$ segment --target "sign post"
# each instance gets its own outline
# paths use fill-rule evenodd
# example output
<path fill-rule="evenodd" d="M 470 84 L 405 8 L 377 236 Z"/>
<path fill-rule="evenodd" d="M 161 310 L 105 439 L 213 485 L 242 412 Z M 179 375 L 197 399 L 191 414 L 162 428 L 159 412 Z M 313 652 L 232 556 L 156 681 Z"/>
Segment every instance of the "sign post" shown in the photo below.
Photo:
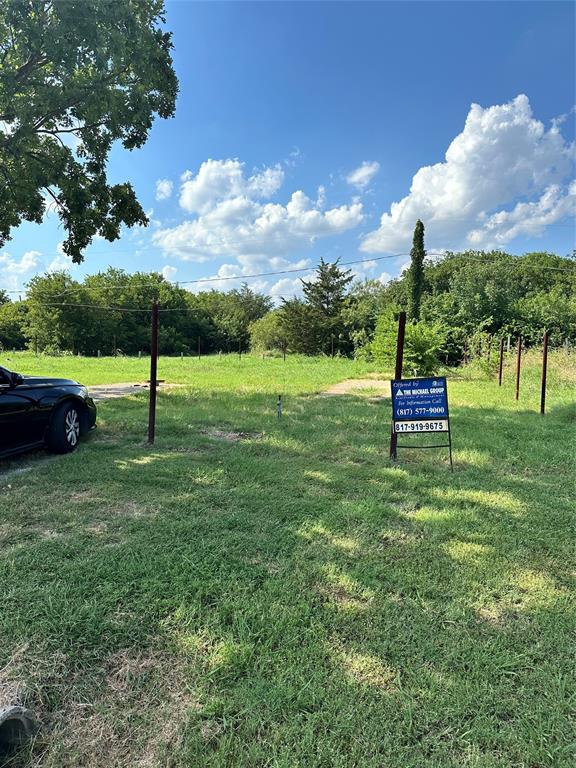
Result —
<path fill-rule="evenodd" d="M 392 405 L 392 431 L 397 440 L 398 434 L 416 434 L 447 433 L 449 441 L 445 444 L 437 444 L 422 446 L 395 443 L 395 447 L 410 448 L 449 448 L 450 466 L 453 470 L 451 434 L 447 393 L 447 383 L 445 377 L 431 377 L 429 378 L 395 379 L 391 381 Z"/>
<path fill-rule="evenodd" d="M 395 367 L 395 380 L 398 380 L 402 378 L 403 358 L 405 335 L 406 317 L 406 312 L 403 311 L 399 313 L 398 322 L 398 328 L 396 354 Z M 397 435 L 392 424 L 390 443 L 390 458 L 396 461 L 397 455 Z"/>

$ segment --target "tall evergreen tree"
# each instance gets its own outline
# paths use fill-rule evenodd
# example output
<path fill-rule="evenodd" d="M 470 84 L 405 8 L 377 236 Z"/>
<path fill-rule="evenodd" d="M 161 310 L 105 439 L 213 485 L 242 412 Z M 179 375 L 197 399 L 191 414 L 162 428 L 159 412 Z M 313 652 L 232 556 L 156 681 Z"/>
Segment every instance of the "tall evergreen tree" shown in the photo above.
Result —
<path fill-rule="evenodd" d="M 317 318 L 320 331 L 317 352 L 331 353 L 336 352 L 348 352 L 348 345 L 344 339 L 345 333 L 345 323 L 342 312 L 345 306 L 345 301 L 348 288 L 353 279 L 351 270 L 343 270 L 338 265 L 338 261 L 334 263 L 326 263 L 322 257 L 316 271 L 315 279 L 309 281 L 301 280 L 306 304 L 313 315 Z"/>
<path fill-rule="evenodd" d="M 409 291 L 408 315 L 410 319 L 416 320 L 420 320 L 420 312 L 421 302 L 424 286 L 424 261 L 426 253 L 424 247 L 424 225 L 419 218 L 415 226 L 413 238 L 413 245 L 411 251 L 411 264 L 408 275 Z"/>
<path fill-rule="evenodd" d="M 343 270 L 338 267 L 338 261 L 334 263 L 326 263 L 321 257 L 314 280 L 307 281 L 302 279 L 303 292 L 308 304 L 327 318 L 332 318 L 339 315 L 343 306 L 347 288 L 353 278 L 350 270 Z"/>

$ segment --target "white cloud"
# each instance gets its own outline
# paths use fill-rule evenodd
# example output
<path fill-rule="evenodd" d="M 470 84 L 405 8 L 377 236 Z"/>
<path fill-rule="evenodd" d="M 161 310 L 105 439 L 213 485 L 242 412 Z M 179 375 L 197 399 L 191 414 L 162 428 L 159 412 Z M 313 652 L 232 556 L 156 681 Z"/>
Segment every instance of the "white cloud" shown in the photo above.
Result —
<path fill-rule="evenodd" d="M 271 264 L 274 257 L 283 257 L 295 251 L 310 247 L 320 237 L 340 234 L 358 225 L 363 219 L 362 204 L 358 202 L 322 211 L 324 191 L 319 187 L 317 200 L 313 201 L 300 190 L 293 192 L 287 204 L 265 202 L 278 191 L 285 177 L 279 166 L 261 170 L 247 177 L 243 165 L 239 160 L 208 161 L 202 164 L 196 176 L 187 171 L 182 177 L 180 205 L 195 216 L 175 227 L 161 229 L 153 234 L 153 242 L 164 250 L 165 254 L 187 261 L 203 262 L 218 257 L 233 257 L 242 263 L 242 258 L 260 259 L 263 264 Z"/>
<path fill-rule="evenodd" d="M 51 274 L 55 272 L 63 271 L 67 271 L 71 268 L 72 264 L 70 258 L 63 255 L 59 255 L 52 260 L 48 266 L 47 272 Z"/>
<path fill-rule="evenodd" d="M 166 265 L 162 268 L 161 273 L 167 281 L 171 281 L 173 277 L 174 277 L 178 270 L 177 268 L 171 265 Z"/>
<path fill-rule="evenodd" d="M 64 242 L 62 241 L 56 244 L 56 250 L 58 255 L 51 261 L 46 270 L 49 274 L 56 272 L 69 270 L 73 265 L 71 258 L 65 254 L 63 246 Z M 40 268 L 43 268 L 44 264 L 40 264 Z"/>
<path fill-rule="evenodd" d="M 541 235 L 546 226 L 574 213 L 576 209 L 576 182 L 572 182 L 565 193 L 559 185 L 551 185 L 546 188 L 538 200 L 533 202 L 520 202 L 510 211 L 500 211 L 488 217 L 479 228 L 471 230 L 468 234 L 468 242 L 474 246 L 481 246 L 487 242 L 497 245 L 503 245 L 520 235 L 536 236 Z"/>
<path fill-rule="evenodd" d="M 181 177 L 183 182 L 180 193 L 180 206 L 189 212 L 201 214 L 206 213 L 222 202 L 240 198 L 269 198 L 280 188 L 284 179 L 284 172 L 279 166 L 269 167 L 246 178 L 244 174 L 244 165 L 238 159 L 218 160 L 208 160 L 202 163 L 196 176 L 190 171 L 186 171 Z"/>
<path fill-rule="evenodd" d="M 300 296 L 302 292 L 302 284 L 300 278 L 281 278 L 269 288 L 269 295 L 271 296 L 276 300 L 283 298 L 289 298 L 295 296 Z M 311 276 L 308 274 L 303 275 L 305 279 Z"/>
<path fill-rule="evenodd" d="M 13 291 L 21 289 L 23 281 L 28 278 L 42 266 L 41 253 L 35 250 L 31 250 L 24 253 L 20 259 L 15 258 L 6 252 L 0 253 L 0 285 L 6 290 Z"/>
<path fill-rule="evenodd" d="M 567 180 L 573 170 L 574 147 L 564 140 L 555 121 L 549 130 L 533 116 L 528 97 L 520 95 L 508 103 L 487 108 L 472 104 L 463 130 L 448 147 L 444 162 L 420 168 L 413 178 L 410 193 L 382 215 L 380 226 L 365 237 L 360 249 L 367 252 L 391 252 L 409 248 L 416 219 L 420 218 L 426 226 L 426 242 L 429 249 L 502 246 L 521 234 L 539 235 L 548 224 L 557 221 L 574 210 L 574 187 L 568 187 Z"/>
<path fill-rule="evenodd" d="M 301 157 L 302 153 L 298 147 L 294 147 L 294 148 L 289 154 L 289 155 L 283 162 L 286 167 L 295 167 Z"/>
<path fill-rule="evenodd" d="M 376 176 L 380 169 L 380 164 L 376 161 L 364 161 L 360 166 L 348 174 L 346 181 L 360 191 L 364 191 L 369 185 L 373 178 Z"/>
<path fill-rule="evenodd" d="M 167 199 L 171 196 L 173 188 L 173 182 L 169 180 L 165 179 L 161 179 L 156 181 L 156 193 L 155 197 L 158 201 Z"/>
<path fill-rule="evenodd" d="M 208 276 L 208 280 L 190 284 L 189 290 L 195 293 L 201 291 L 213 289 L 227 291 L 241 286 L 250 275 L 287 270 L 302 270 L 301 276 L 309 276 L 310 272 L 303 271 L 313 268 L 309 259 L 301 259 L 295 262 L 291 262 L 281 257 L 268 258 L 261 256 L 241 256 L 238 263 L 227 263 L 220 265 L 216 274 Z M 257 279 L 250 279 L 249 284 L 253 290 L 275 296 L 292 295 L 299 292 L 301 284 L 298 277 L 278 279 L 275 275 L 264 275 Z"/>

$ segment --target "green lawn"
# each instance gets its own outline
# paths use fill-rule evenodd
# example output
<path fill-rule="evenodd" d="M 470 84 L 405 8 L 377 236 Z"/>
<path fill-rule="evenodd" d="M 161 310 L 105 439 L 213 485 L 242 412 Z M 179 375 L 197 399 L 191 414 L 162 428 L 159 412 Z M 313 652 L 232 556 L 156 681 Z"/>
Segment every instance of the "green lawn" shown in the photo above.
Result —
<path fill-rule="evenodd" d="M 146 393 L 100 405 L 99 429 L 71 456 L 48 459 L 42 454 L 6 463 L 0 482 L 2 509 L 0 520 L 0 688 L 18 695 L 39 712 L 46 727 L 31 751 L 7 765 L 49 768 L 417 768 L 558 768 L 574 765 L 574 732 L 569 719 L 575 701 L 573 673 L 574 607 L 574 359 L 555 353 L 550 362 L 549 414 L 538 415 L 538 361 L 528 356 L 519 404 L 514 402 L 511 361 L 502 388 L 465 371 L 449 380 L 456 471 L 450 472 L 445 451 L 401 452 L 397 468 L 387 461 L 390 404 L 371 395 L 320 397 L 313 394 L 336 380 L 367 374 L 368 367 L 344 361 L 232 359 L 161 360 L 160 377 L 189 385 L 159 395 L 157 445 L 145 446 Z M 11 366 L 23 372 L 70 374 L 91 383 L 146 379 L 146 361 L 21 357 Z M 285 392 L 283 421 L 275 418 L 275 393 Z M 245 433 L 242 440 L 225 439 L 233 432 Z"/>
<path fill-rule="evenodd" d="M 376 370 L 374 365 L 341 358 L 314 358 L 288 355 L 286 361 L 276 357 L 268 357 L 263 360 L 260 356 L 230 354 L 221 356 L 191 357 L 159 357 L 158 377 L 168 382 L 183 384 L 207 391 L 262 392 L 276 394 L 279 387 L 284 392 L 295 394 L 305 394 L 323 389 L 329 385 L 347 378 L 361 377 Z M 138 382 L 149 381 L 150 367 L 149 358 L 124 357 L 83 358 L 72 356 L 56 357 L 17 352 L 9 354 L 0 354 L 0 365 L 12 370 L 30 375 L 46 375 L 72 377 L 87 385 Z"/>

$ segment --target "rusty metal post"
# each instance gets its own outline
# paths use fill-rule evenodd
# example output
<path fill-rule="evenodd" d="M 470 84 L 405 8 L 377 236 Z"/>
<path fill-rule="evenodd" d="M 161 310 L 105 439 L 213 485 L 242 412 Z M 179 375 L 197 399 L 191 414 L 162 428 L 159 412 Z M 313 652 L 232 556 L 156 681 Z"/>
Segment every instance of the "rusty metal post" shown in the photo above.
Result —
<path fill-rule="evenodd" d="M 500 341 L 499 360 L 498 384 L 500 387 L 502 383 L 503 364 L 504 350 L 504 337 L 502 337 Z"/>
<path fill-rule="evenodd" d="M 396 354 L 395 372 L 394 379 L 397 380 L 402 379 L 403 359 L 406 319 L 406 312 L 400 312 L 398 319 L 398 328 Z M 394 429 L 394 425 L 392 421 L 392 427 L 390 441 L 390 458 L 395 460 L 397 457 L 397 435 Z"/>
<path fill-rule="evenodd" d="M 517 351 L 516 376 L 516 380 L 515 399 L 517 400 L 519 399 L 520 381 L 521 361 L 522 343 L 522 337 L 520 334 L 518 338 Z"/>
<path fill-rule="evenodd" d="M 158 336 L 158 304 L 155 299 L 152 306 L 151 335 L 151 348 L 150 371 L 149 406 L 148 435 L 148 443 L 153 445 L 155 437 L 156 407 L 157 383 Z"/>
<path fill-rule="evenodd" d="M 546 392 L 547 372 L 548 346 L 548 331 L 545 331 L 543 339 L 543 347 L 542 370 L 541 391 L 540 412 L 543 416 L 545 413 Z"/>

